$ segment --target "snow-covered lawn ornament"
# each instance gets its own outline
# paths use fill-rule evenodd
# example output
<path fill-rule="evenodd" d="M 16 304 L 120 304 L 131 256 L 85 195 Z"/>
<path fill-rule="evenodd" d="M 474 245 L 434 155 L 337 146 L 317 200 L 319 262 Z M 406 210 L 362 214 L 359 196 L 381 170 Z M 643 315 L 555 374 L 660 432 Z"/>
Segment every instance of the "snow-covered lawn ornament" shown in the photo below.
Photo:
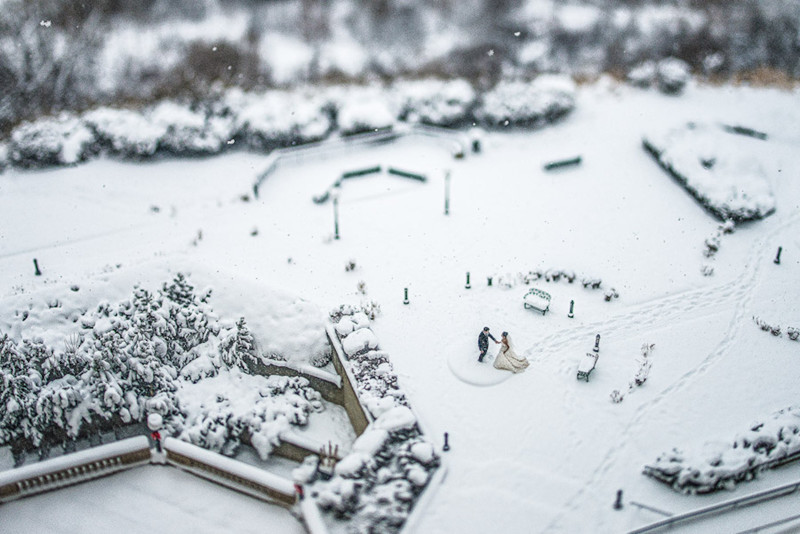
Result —
<path fill-rule="evenodd" d="M 595 343 L 593 348 L 593 352 L 597 353 L 599 352 L 599 348 L 600 338 L 601 338 L 600 334 L 597 334 L 595 339 Z"/>

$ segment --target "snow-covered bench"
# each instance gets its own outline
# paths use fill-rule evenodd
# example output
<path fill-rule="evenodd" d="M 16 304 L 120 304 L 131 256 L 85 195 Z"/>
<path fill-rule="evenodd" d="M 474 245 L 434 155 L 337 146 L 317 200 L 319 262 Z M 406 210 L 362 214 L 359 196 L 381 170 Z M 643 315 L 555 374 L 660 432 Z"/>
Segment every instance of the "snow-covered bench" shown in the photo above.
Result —
<path fill-rule="evenodd" d="M 549 309 L 551 300 L 551 296 L 548 292 L 532 287 L 524 297 L 523 302 L 525 309 L 530 308 L 539 311 L 544 315 Z"/>
<path fill-rule="evenodd" d="M 600 354 L 590 352 L 585 354 L 578 366 L 577 377 L 578 380 L 583 379 L 588 383 L 590 373 L 595 369 L 599 355 Z"/>

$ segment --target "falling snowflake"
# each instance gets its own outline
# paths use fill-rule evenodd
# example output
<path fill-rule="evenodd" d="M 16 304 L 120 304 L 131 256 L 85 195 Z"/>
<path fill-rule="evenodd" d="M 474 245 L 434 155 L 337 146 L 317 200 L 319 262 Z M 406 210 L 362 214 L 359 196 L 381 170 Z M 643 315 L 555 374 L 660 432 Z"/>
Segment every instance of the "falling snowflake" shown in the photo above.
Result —
<path fill-rule="evenodd" d="M 235 143 L 235 139 L 231 139 L 226 142 L 228 143 L 226 144 L 231 145 Z"/>
<path fill-rule="evenodd" d="M 522 34 L 520 33 L 522 32 L 518 31 L 514 33 L 514 36 L 518 37 Z"/>
<path fill-rule="evenodd" d="M 490 56 L 490 57 L 494 55 L 494 50 L 492 49 L 491 48 L 488 52 L 488 56 Z"/>
<path fill-rule="evenodd" d="M 52 23 L 50 20 L 44 21 L 46 20 L 42 20 L 41 22 L 40 20 L 40 26 L 45 27 L 50 27 Z"/>

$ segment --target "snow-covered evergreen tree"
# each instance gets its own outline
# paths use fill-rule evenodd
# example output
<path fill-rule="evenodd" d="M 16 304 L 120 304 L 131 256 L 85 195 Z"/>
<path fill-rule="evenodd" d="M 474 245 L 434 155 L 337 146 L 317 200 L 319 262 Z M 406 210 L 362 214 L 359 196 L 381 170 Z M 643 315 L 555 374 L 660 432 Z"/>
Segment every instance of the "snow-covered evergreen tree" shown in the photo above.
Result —
<path fill-rule="evenodd" d="M 257 354 L 255 346 L 255 341 L 246 324 L 244 317 L 241 317 L 237 322 L 234 328 L 222 342 L 220 346 L 220 354 L 223 361 L 228 367 L 238 367 L 246 370 L 249 369 L 249 365 L 257 361 Z"/>

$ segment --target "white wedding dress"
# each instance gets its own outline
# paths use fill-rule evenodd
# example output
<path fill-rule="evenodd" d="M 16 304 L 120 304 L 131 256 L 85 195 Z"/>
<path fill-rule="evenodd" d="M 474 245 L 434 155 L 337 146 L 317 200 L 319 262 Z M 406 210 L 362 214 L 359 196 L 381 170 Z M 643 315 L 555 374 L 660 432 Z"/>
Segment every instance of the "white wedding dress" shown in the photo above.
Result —
<path fill-rule="evenodd" d="M 529 365 L 527 359 L 518 357 L 513 349 L 513 344 L 511 343 L 510 336 L 506 336 L 507 346 L 505 343 L 501 343 L 501 347 L 494 361 L 493 368 L 504 370 L 508 370 L 517 373 L 524 371 Z"/>

